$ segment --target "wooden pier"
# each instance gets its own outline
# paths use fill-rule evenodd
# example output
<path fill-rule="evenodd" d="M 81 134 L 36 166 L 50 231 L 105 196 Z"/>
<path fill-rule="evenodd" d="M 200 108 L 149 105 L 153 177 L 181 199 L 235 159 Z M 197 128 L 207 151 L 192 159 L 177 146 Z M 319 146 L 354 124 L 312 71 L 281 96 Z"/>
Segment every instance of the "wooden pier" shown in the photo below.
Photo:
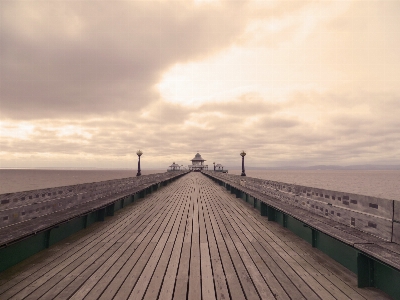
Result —
<path fill-rule="evenodd" d="M 276 222 L 270 222 L 255 209 L 200 173 L 189 173 L 146 197 L 116 212 L 114 216 L 106 218 L 104 222 L 96 223 L 91 226 L 10 268 L 0 275 L 0 299 L 299 299 L 392 299 L 376 288 L 358 288 L 356 275 Z"/>

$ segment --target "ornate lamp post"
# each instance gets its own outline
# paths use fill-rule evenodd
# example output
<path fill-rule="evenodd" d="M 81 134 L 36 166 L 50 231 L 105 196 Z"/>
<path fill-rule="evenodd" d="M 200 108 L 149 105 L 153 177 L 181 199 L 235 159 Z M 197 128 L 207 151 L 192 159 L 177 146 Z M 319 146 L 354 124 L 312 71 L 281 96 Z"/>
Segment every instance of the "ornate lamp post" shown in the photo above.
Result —
<path fill-rule="evenodd" d="M 242 157 L 242 171 L 241 176 L 246 176 L 245 172 L 244 163 L 244 156 L 246 156 L 246 153 L 243 149 L 242 152 L 240 154 Z"/>
<path fill-rule="evenodd" d="M 215 170 L 215 162 L 213 162 L 214 168 L 214 172 Z"/>
<path fill-rule="evenodd" d="M 138 171 L 136 176 L 141 176 L 140 162 L 140 158 L 143 153 L 141 150 L 139 150 L 135 153 L 138 155 Z"/>

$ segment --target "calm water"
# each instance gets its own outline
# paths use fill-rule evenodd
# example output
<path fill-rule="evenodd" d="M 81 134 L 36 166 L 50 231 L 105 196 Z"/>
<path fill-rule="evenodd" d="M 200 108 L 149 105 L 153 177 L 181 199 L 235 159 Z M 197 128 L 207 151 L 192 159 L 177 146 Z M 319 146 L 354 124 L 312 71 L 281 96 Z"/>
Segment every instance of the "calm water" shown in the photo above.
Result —
<path fill-rule="evenodd" d="M 373 170 L 369 171 L 349 170 L 246 170 L 247 176 L 320 188 L 366 195 L 384 198 L 400 200 L 400 170 Z M 26 170 L 16 169 L 0 169 L 0 194 L 21 191 L 91 182 L 130 177 L 135 176 L 137 172 L 134 170 L 34 170 L 30 169 Z M 143 175 L 154 173 L 166 172 L 165 170 L 142 170 Z M 229 170 L 230 174 L 240 174 L 241 170 Z"/>
<path fill-rule="evenodd" d="M 45 188 L 78 184 L 109 180 L 136 176 L 137 170 L 55 170 L 33 169 L 0 169 L 0 194 L 14 192 L 24 191 Z M 142 170 L 142 175 L 164 172 L 166 170 Z"/>

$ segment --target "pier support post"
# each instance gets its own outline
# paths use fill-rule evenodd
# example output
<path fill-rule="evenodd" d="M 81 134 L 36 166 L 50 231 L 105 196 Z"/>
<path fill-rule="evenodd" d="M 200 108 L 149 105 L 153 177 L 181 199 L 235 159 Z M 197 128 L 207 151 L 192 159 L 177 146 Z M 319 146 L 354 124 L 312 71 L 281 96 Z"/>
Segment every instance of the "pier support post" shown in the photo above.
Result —
<path fill-rule="evenodd" d="M 106 216 L 114 216 L 114 213 L 115 203 L 113 203 L 111 204 L 106 207 Z"/>
<path fill-rule="evenodd" d="M 374 285 L 374 263 L 372 259 L 365 255 L 359 252 L 357 256 L 357 266 L 358 286 L 359 288 L 368 287 L 373 287 Z"/>
<path fill-rule="evenodd" d="M 314 229 L 312 229 L 312 247 L 315 247 L 313 248 L 317 247 L 318 231 Z"/>
<path fill-rule="evenodd" d="M 267 216 L 268 206 L 263 202 L 261 202 L 261 211 L 260 209 L 261 216 Z"/>
<path fill-rule="evenodd" d="M 286 228 L 288 227 L 288 218 L 287 214 L 283 213 L 282 215 L 283 221 L 283 227 Z"/>
<path fill-rule="evenodd" d="M 106 210 L 105 208 L 102 208 L 98 210 L 97 213 L 97 217 L 98 221 L 103 221 L 105 220 Z"/>
<path fill-rule="evenodd" d="M 51 229 L 47 230 L 45 233 L 44 240 L 45 244 L 45 248 L 49 248 L 50 244 L 50 235 Z"/>
<path fill-rule="evenodd" d="M 83 223 L 84 221 L 84 226 L 83 226 L 85 230 L 88 226 L 88 215 L 85 215 L 84 218 Z"/>
<path fill-rule="evenodd" d="M 275 214 L 276 216 L 275 212 L 276 212 L 274 208 L 270 206 L 268 206 L 267 213 L 268 221 L 275 221 Z"/>

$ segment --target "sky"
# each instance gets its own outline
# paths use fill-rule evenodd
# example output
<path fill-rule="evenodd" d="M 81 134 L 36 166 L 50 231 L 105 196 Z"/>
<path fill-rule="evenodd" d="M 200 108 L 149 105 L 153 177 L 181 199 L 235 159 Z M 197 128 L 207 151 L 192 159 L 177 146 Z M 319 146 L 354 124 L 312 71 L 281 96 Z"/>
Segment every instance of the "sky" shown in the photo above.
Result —
<path fill-rule="evenodd" d="M 375 0 L 371 1 L 302 1 L 268 0 L 194 1 L 84 1 L 72 0 L 36 1 L 0 0 L 0 168 L 66 167 L 77 168 L 137 168 L 137 149 L 143 150 L 142 168 L 166 168 L 173 162 L 186 166 L 198 151 L 210 166 L 214 162 L 229 166 L 241 166 L 240 150 L 247 151 L 246 165 L 258 167 L 375 164 L 400 164 L 400 1 Z"/>

